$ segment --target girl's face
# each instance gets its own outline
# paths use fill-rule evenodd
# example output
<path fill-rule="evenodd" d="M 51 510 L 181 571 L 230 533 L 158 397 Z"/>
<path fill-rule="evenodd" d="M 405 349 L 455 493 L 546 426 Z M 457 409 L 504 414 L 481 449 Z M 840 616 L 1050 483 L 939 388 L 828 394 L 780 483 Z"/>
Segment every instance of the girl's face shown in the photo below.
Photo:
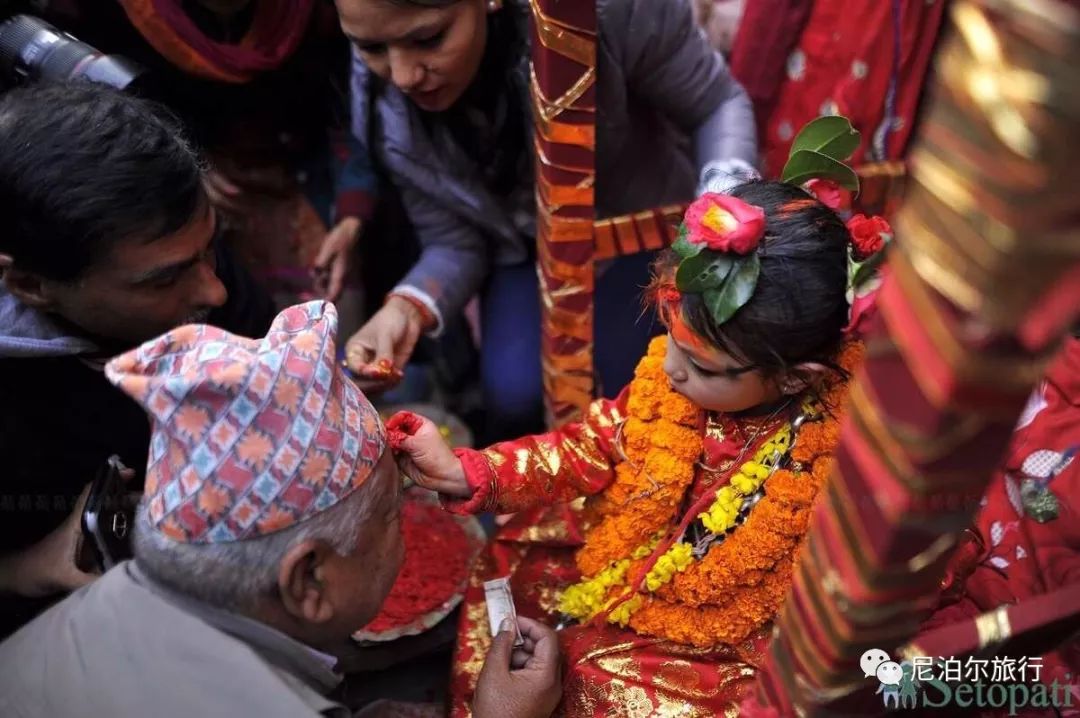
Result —
<path fill-rule="evenodd" d="M 487 37 L 486 6 L 484 0 L 459 0 L 443 7 L 425 7 L 386 0 L 337 0 L 341 25 L 365 64 L 373 73 L 395 85 L 423 111 L 440 112 L 449 109 L 464 93 L 475 77 L 484 53 Z"/>
<path fill-rule="evenodd" d="M 719 349 L 711 348 L 708 352 L 679 342 L 669 333 L 667 339 L 667 352 L 663 368 L 674 390 L 705 410 L 716 412 L 735 413 L 770 404 L 781 398 L 782 393 L 776 381 L 768 379 L 755 367 L 747 366 Z"/>

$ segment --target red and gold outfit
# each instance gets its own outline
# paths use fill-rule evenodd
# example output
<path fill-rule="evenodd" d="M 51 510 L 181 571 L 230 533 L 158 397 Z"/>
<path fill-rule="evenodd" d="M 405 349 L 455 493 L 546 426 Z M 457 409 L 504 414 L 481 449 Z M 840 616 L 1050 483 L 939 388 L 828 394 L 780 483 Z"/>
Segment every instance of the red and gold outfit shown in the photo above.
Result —
<path fill-rule="evenodd" d="M 655 339 L 629 387 L 615 400 L 596 400 L 583 421 L 546 434 L 495 445 L 484 451 L 458 450 L 475 495 L 448 507 L 457 512 L 495 511 L 518 514 L 502 529 L 474 570 L 465 599 L 452 684 L 452 714 L 468 715 L 475 682 L 490 642 L 482 582 L 509 574 L 519 613 L 553 624 L 560 620 L 560 594 L 646 544 L 650 551 L 635 553 L 625 574 L 639 604 L 622 625 L 612 625 L 601 615 L 560 632 L 567 663 L 563 712 L 573 716 L 632 715 L 712 716 L 733 712 L 756 672 L 772 620 L 790 583 L 791 566 L 808 524 L 810 507 L 829 466 L 846 385 L 838 380 L 821 395 L 822 418 L 799 428 L 786 468 L 770 475 L 765 493 L 741 526 L 656 590 L 641 589 L 642 578 L 695 514 L 687 508 L 707 501 L 736 474 L 746 457 L 792 420 L 799 404 L 769 416 L 736 418 L 704 412 L 670 388 L 662 368 L 667 339 Z M 838 359 L 843 367 L 859 362 L 862 347 L 849 344 Z"/>

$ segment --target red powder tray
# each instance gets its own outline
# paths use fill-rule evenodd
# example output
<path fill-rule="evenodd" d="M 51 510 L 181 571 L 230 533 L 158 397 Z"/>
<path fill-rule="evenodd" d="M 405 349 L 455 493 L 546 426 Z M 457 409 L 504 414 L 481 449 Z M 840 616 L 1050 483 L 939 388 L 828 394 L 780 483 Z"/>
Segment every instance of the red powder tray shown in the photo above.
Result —
<path fill-rule="evenodd" d="M 442 510 L 435 493 L 420 489 L 407 491 L 402 511 L 402 529 L 405 546 L 405 557 L 401 571 L 379 615 L 374 621 L 353 634 L 353 639 L 362 642 L 385 642 L 426 632 L 446 618 L 462 600 L 472 562 L 487 541 L 486 533 L 475 517 L 452 515 Z"/>

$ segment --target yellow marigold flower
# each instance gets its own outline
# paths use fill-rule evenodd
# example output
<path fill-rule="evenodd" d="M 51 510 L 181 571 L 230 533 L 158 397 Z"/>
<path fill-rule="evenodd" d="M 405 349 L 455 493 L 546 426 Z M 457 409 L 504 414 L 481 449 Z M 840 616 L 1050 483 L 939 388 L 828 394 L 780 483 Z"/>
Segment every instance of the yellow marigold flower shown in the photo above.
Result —
<path fill-rule="evenodd" d="M 608 616 L 608 621 L 619 625 L 625 627 L 629 621 L 632 614 L 640 608 L 643 602 L 641 596 L 637 595 L 625 601 L 613 609 Z"/>
<path fill-rule="evenodd" d="M 669 550 L 668 554 L 674 562 L 678 570 L 684 570 L 692 561 L 693 553 L 692 555 L 693 547 L 687 543 L 678 543 Z"/>
<path fill-rule="evenodd" d="M 742 475 L 738 475 L 733 478 L 731 483 L 733 487 L 745 495 L 753 493 L 758 488 L 759 483 L 752 478 Z"/>
<path fill-rule="evenodd" d="M 739 474 L 742 475 L 753 478 L 763 479 L 768 476 L 768 469 L 758 462 L 752 461 L 743 464 L 740 468 Z"/>
<path fill-rule="evenodd" d="M 630 560 L 623 559 L 591 578 L 569 587 L 565 590 L 560 598 L 560 611 L 570 616 L 581 619 L 591 617 L 600 611 L 604 604 L 609 588 L 621 584 L 630 565 Z"/>
<path fill-rule="evenodd" d="M 658 559 L 655 565 L 646 576 L 646 586 L 650 591 L 654 591 L 671 580 L 675 573 L 686 569 L 692 562 L 692 545 L 684 543 L 677 543 Z"/>

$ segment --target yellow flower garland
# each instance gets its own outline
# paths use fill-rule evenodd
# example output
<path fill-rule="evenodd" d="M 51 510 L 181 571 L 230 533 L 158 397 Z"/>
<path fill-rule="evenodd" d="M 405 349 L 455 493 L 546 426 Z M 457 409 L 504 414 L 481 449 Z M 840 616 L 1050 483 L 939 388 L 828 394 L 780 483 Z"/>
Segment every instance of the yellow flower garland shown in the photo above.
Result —
<path fill-rule="evenodd" d="M 752 461 L 744 463 L 732 477 L 729 484 L 720 488 L 717 492 L 716 499 L 706 512 L 701 513 L 698 517 L 709 531 L 717 535 L 723 534 L 734 526 L 744 499 L 756 492 L 791 448 L 791 425 L 785 425 L 757 451 Z"/>
<path fill-rule="evenodd" d="M 692 562 L 692 546 L 686 543 L 676 543 L 663 555 L 657 561 L 655 565 L 647 574 L 645 580 L 648 589 L 655 592 L 660 586 L 670 582 L 676 573 L 686 569 Z"/>
<path fill-rule="evenodd" d="M 607 594 L 612 587 L 622 585 L 631 563 L 631 559 L 623 559 L 603 570 L 591 579 L 569 586 L 560 597 L 560 610 L 567 615 L 577 617 L 594 616 L 614 603 L 615 599 L 608 599 Z M 658 538 L 635 549 L 630 557 L 635 560 L 640 560 L 648 557 L 658 543 Z"/>

